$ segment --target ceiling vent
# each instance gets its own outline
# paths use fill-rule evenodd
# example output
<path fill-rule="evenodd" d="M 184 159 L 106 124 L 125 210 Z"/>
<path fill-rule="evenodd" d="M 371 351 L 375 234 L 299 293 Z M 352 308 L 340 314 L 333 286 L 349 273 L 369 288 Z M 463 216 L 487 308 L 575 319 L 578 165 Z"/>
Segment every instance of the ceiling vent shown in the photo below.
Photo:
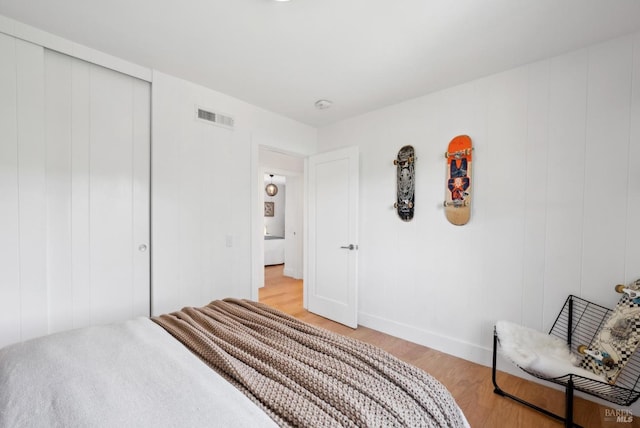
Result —
<path fill-rule="evenodd" d="M 234 119 L 230 116 L 224 115 L 210 111 L 197 107 L 197 119 L 204 121 L 208 123 L 222 126 L 230 129 L 234 129 Z"/>

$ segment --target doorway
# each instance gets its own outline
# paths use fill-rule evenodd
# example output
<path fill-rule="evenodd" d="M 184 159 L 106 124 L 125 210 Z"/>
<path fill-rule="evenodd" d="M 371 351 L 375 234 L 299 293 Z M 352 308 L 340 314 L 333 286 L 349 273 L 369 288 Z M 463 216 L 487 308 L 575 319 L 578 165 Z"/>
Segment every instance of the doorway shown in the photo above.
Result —
<path fill-rule="evenodd" d="M 289 204 L 299 206 L 294 227 L 287 218 L 286 238 L 296 242 L 300 249 L 296 253 L 301 269 L 304 261 L 304 279 L 302 294 L 303 305 L 312 312 L 353 328 L 357 326 L 358 283 L 357 278 L 358 223 L 359 149 L 353 146 L 312 155 L 304 159 L 256 146 L 253 174 L 255 178 L 253 220 L 252 225 L 253 255 L 252 298 L 259 301 L 259 288 L 264 287 L 265 280 L 264 263 L 264 196 L 266 192 L 264 174 L 269 172 L 286 175 L 288 186 L 293 182 L 297 182 L 300 201 Z M 268 166 L 277 160 L 284 162 L 299 161 L 300 169 L 282 173 Z"/>
<path fill-rule="evenodd" d="M 279 151 L 268 147 L 259 146 L 257 152 L 255 191 L 254 226 L 252 230 L 253 256 L 253 284 L 252 299 L 262 301 L 263 288 L 268 281 L 273 282 L 273 272 L 278 272 L 277 282 L 289 279 L 298 281 L 301 290 L 302 286 L 304 251 L 303 239 L 304 221 L 304 157 Z M 302 306 L 302 291 L 299 292 L 300 306 Z M 278 190 L 274 193 L 272 183 Z M 267 193 L 267 186 L 271 188 Z"/>

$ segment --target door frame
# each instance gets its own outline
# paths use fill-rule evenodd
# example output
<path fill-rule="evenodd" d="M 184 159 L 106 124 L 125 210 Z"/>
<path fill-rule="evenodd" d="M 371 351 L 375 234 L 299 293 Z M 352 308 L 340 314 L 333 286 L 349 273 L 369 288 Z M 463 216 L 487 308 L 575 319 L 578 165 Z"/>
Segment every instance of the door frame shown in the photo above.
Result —
<path fill-rule="evenodd" d="M 264 241 L 263 237 L 264 225 L 264 174 L 269 173 L 279 175 L 299 178 L 303 193 L 301 226 L 302 252 L 300 260 L 303 278 L 306 271 L 306 244 L 305 240 L 307 223 L 306 222 L 307 215 L 305 171 L 299 172 L 284 169 L 264 167 L 260 165 L 260 153 L 261 149 L 300 159 L 306 159 L 306 154 L 291 152 L 263 144 L 254 144 L 251 163 L 251 201 L 251 263 L 252 269 L 250 298 L 255 301 L 259 301 L 259 290 L 264 284 Z M 306 300 L 303 298 L 303 305 L 306 309 Z M 303 283 L 303 296 L 304 294 L 304 281 Z"/>
<path fill-rule="evenodd" d="M 263 206 L 264 200 L 264 176 L 267 172 L 286 176 L 289 171 L 278 169 L 265 168 L 260 165 L 260 149 L 263 149 L 288 156 L 304 159 L 304 164 L 301 183 L 303 196 L 302 205 L 302 246 L 303 308 L 308 310 L 309 296 L 309 257 L 310 253 L 309 244 L 309 158 L 340 152 L 356 154 L 356 167 L 359 168 L 359 148 L 355 145 L 319 153 L 305 154 L 290 152 L 270 146 L 261 144 L 253 144 L 251 160 L 251 197 L 252 203 L 251 214 L 251 259 L 252 268 L 250 298 L 255 301 L 259 301 L 259 290 L 264 284 L 264 241 L 263 237 L 264 227 L 264 210 Z M 354 193 L 356 201 L 355 218 L 355 226 L 351 227 L 354 235 L 351 237 L 356 246 L 354 257 L 356 257 L 355 280 L 355 311 L 354 318 L 344 324 L 353 328 L 357 327 L 358 309 L 358 274 L 357 261 L 358 257 L 357 244 L 359 231 L 357 226 L 359 219 L 358 209 L 359 203 L 359 173 L 357 173 L 356 188 Z M 296 177 L 300 173 L 295 172 Z"/>

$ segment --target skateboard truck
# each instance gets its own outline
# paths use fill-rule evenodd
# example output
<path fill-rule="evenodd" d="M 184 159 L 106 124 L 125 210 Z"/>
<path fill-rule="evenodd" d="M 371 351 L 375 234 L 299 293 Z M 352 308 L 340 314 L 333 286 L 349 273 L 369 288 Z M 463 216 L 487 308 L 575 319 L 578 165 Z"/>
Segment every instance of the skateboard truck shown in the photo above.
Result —
<path fill-rule="evenodd" d="M 401 205 L 409 208 L 413 208 L 413 204 L 411 201 L 407 200 L 403 200 L 402 202 L 401 200 Z M 398 208 L 398 202 L 395 202 L 393 206 L 395 207 L 393 208 Z"/>
<path fill-rule="evenodd" d="M 444 201 L 443 205 L 445 206 L 443 207 L 452 207 L 457 208 L 464 207 L 468 206 L 468 200 L 456 200 L 452 201 Z"/>
<path fill-rule="evenodd" d="M 584 355 L 588 355 L 592 356 L 596 360 L 603 364 L 602 365 L 608 369 L 612 369 L 615 365 L 615 361 L 606 353 L 602 353 L 601 351 L 589 349 L 586 345 L 579 345 L 577 349 L 580 354 Z"/>
<path fill-rule="evenodd" d="M 640 291 L 636 289 L 630 288 L 622 284 L 619 284 L 615 286 L 615 291 L 621 294 L 627 294 L 631 299 L 635 299 L 639 297 L 640 297 Z"/>
<path fill-rule="evenodd" d="M 466 149 L 454 152 L 445 152 L 445 158 L 453 157 L 457 159 L 459 159 L 463 156 L 467 156 L 471 154 L 473 149 L 474 148 L 469 148 L 471 149 Z"/>
<path fill-rule="evenodd" d="M 409 157 L 409 158 L 403 161 L 399 161 L 398 159 L 394 159 L 393 162 L 394 165 L 399 166 L 397 165 L 403 166 L 414 163 L 417 159 L 416 157 Z"/>

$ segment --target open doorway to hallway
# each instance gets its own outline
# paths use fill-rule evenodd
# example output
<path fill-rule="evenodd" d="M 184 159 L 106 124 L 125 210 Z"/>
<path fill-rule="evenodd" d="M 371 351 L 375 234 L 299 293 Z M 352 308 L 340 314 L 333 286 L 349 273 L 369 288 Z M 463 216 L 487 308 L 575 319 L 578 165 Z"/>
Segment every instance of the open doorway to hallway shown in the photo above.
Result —
<path fill-rule="evenodd" d="M 258 183 L 256 198 L 260 212 L 255 212 L 252 241 L 254 249 L 253 264 L 254 298 L 261 300 L 263 286 L 268 283 L 265 266 L 278 265 L 279 276 L 298 280 L 300 285 L 300 296 L 302 296 L 302 285 L 304 254 L 304 157 L 282 153 L 265 147 L 259 146 L 256 176 Z"/>

